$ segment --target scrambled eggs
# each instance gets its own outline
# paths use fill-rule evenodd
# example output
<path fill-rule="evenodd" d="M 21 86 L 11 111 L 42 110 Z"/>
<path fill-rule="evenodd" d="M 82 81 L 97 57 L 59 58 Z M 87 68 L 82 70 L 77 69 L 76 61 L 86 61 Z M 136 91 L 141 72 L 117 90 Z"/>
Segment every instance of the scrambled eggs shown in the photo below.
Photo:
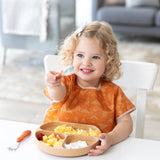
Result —
<path fill-rule="evenodd" d="M 46 135 L 44 135 L 42 139 L 43 142 L 50 146 L 56 147 L 61 146 L 64 140 L 65 139 L 58 138 L 53 134 L 52 134 L 48 136 Z"/>
<path fill-rule="evenodd" d="M 73 127 L 65 125 L 59 125 L 61 126 L 57 126 L 54 130 L 54 132 L 59 133 L 64 133 L 78 135 L 96 136 L 97 136 L 101 133 L 100 132 L 91 128 L 89 128 L 89 132 L 85 131 L 87 130 L 79 129 L 74 129 Z M 42 138 L 42 142 L 43 142 L 48 145 L 53 147 L 57 147 L 61 146 L 64 140 L 65 139 L 63 139 L 58 135 L 52 134 L 48 136 L 47 135 L 43 135 Z"/>
<path fill-rule="evenodd" d="M 85 131 L 87 130 L 79 129 L 74 129 L 70 126 L 64 125 L 59 125 L 61 126 L 57 126 L 54 130 L 55 132 L 60 133 L 64 133 L 78 135 L 82 135 L 93 136 L 97 136 L 101 133 L 99 131 L 95 130 L 94 130 L 91 128 L 89 128 L 89 132 Z"/>

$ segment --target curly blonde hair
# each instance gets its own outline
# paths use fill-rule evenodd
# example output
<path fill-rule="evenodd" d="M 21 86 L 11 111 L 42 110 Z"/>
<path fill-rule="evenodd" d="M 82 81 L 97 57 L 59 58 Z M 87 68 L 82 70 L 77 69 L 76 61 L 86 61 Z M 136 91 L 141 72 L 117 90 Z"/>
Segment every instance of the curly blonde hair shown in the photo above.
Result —
<path fill-rule="evenodd" d="M 107 58 L 106 62 L 105 71 L 102 78 L 106 81 L 112 81 L 119 78 L 121 74 L 120 73 L 120 67 L 121 63 L 120 62 L 119 55 L 117 47 L 117 40 L 114 35 L 111 27 L 108 23 L 104 22 L 101 22 L 95 21 L 88 24 L 83 27 L 78 29 L 65 39 L 63 44 L 61 45 L 59 53 L 60 57 L 60 60 L 61 64 L 65 66 L 72 65 L 73 61 L 74 52 L 79 42 L 81 36 L 82 37 L 83 36 L 87 38 L 93 38 L 95 37 L 99 42 L 100 46 L 104 51 L 105 54 Z"/>

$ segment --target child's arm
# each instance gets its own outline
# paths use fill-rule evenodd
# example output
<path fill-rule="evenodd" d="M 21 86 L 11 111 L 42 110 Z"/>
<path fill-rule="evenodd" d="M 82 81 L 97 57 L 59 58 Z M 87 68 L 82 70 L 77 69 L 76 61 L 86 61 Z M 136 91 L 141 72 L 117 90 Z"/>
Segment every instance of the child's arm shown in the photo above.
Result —
<path fill-rule="evenodd" d="M 45 80 L 48 90 L 49 94 L 51 98 L 52 99 L 58 101 L 64 100 L 62 99 L 64 98 L 66 93 L 66 89 L 64 85 L 61 82 L 61 77 L 62 73 L 63 72 L 59 73 L 53 71 L 48 72 L 45 76 Z"/>
<path fill-rule="evenodd" d="M 89 153 L 88 155 L 94 156 L 97 155 L 101 154 L 106 151 L 109 147 L 117 143 L 126 139 L 131 133 L 133 128 L 133 124 L 132 119 L 130 115 L 131 114 L 127 114 L 124 116 L 119 119 L 118 118 L 117 124 L 113 130 L 107 134 L 104 133 L 99 136 L 100 137 L 101 145 L 97 146 L 96 145 L 96 149 L 92 149 Z"/>

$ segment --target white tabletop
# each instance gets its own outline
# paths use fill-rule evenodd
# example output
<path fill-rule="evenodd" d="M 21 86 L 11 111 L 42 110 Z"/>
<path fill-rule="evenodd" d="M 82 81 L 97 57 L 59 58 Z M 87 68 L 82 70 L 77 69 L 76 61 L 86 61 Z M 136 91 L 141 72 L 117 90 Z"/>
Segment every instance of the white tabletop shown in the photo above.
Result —
<path fill-rule="evenodd" d="M 19 122 L 12 121 L 0 120 L 0 158 L 1 160 L 3 156 L 3 160 L 29 160 L 27 159 L 36 160 L 57 160 L 72 159 L 70 158 L 59 157 L 52 155 L 50 155 L 39 150 L 34 142 L 34 133 L 37 128 L 39 125 L 32 124 Z M 113 146 L 107 151 L 103 154 L 99 156 L 97 156 L 91 157 L 87 155 L 79 157 L 76 157 L 72 158 L 73 160 L 77 159 L 86 160 L 104 160 L 102 159 L 109 160 L 153 160 L 159 160 L 160 158 L 160 141 L 147 140 L 143 139 L 138 139 L 130 137 L 129 138 L 122 142 Z M 12 144 L 21 133 L 22 131 L 29 129 L 32 131 L 32 135 L 24 140 L 16 151 L 9 151 L 6 149 L 8 145 Z"/>

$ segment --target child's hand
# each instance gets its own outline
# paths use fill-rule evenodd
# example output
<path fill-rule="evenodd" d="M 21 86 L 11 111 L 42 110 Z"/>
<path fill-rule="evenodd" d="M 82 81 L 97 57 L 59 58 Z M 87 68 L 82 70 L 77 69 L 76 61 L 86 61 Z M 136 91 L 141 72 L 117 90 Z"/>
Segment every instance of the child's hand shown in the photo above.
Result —
<path fill-rule="evenodd" d="M 53 88 L 61 85 L 61 81 L 62 71 L 60 73 L 52 71 L 49 71 L 45 76 L 45 80 L 47 87 Z"/>
<path fill-rule="evenodd" d="M 97 145 L 95 149 L 91 149 L 89 153 L 87 154 L 90 156 L 96 156 L 101 154 L 105 152 L 111 145 L 111 141 L 108 135 L 109 134 L 101 133 L 99 136 L 101 143 L 100 145 Z"/>
<path fill-rule="evenodd" d="M 55 75 L 56 77 L 56 79 L 63 77 L 62 76 L 63 71 L 60 72 Z"/>

